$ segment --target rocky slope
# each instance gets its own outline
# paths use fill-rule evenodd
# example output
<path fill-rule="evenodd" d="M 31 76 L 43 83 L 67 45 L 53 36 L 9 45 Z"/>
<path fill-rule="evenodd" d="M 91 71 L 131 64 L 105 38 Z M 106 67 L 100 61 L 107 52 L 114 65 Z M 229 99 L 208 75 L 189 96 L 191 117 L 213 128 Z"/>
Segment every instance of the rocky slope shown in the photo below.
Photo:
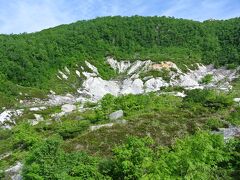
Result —
<path fill-rule="evenodd" d="M 51 117 L 56 118 L 60 117 L 67 113 L 77 110 L 80 111 L 84 111 L 83 106 L 84 102 L 96 102 L 101 99 L 104 95 L 109 94 L 116 96 L 128 94 L 139 94 L 151 92 L 161 92 L 161 89 L 167 87 L 179 87 L 183 88 L 182 92 L 169 92 L 172 94 L 177 96 L 184 97 L 184 89 L 194 89 L 213 88 L 225 91 L 228 91 L 231 87 L 230 82 L 238 76 L 238 69 L 233 70 L 229 70 L 225 68 L 220 68 L 216 69 L 213 65 L 206 66 L 198 64 L 195 69 L 184 72 L 173 63 L 168 61 L 159 64 L 152 61 L 151 60 L 130 62 L 131 61 L 118 61 L 112 58 L 107 58 L 106 60 L 109 64 L 116 72 L 118 76 L 109 80 L 104 80 L 99 74 L 98 69 L 87 61 L 84 62 L 90 71 L 86 71 L 82 66 L 70 71 L 66 66 L 63 70 L 59 70 L 57 76 L 60 81 L 69 81 L 69 76 L 73 74 L 83 81 L 81 87 L 78 87 L 75 94 L 56 95 L 52 90 L 46 99 L 19 100 L 23 108 L 19 109 L 7 109 L 2 111 L 0 115 L 0 122 L 3 127 L 8 128 L 15 124 L 14 119 L 24 114 L 27 109 L 33 113 L 35 119 L 31 120 L 33 125 L 44 119 L 39 115 L 33 112 L 38 111 L 45 110 L 47 107 L 62 106 L 60 113 L 51 114 Z M 206 75 L 211 75 L 211 80 L 207 83 L 202 83 L 201 81 Z M 160 73 L 154 76 L 150 74 L 146 75 L 147 73 L 152 71 Z M 160 72 L 165 71 L 164 77 Z M 75 106 L 76 102 L 77 103 L 82 105 Z"/>
<path fill-rule="evenodd" d="M 151 92 L 155 92 L 158 94 L 170 94 L 181 98 L 186 96 L 185 91 L 195 89 L 213 88 L 222 91 L 228 91 L 232 89 L 231 82 L 239 76 L 238 69 L 231 70 L 224 68 L 216 68 L 212 65 L 205 66 L 200 64 L 196 64 L 195 68 L 189 69 L 185 73 L 173 63 L 168 61 L 160 63 L 156 63 L 150 60 L 130 62 L 131 61 L 118 61 L 112 58 L 107 58 L 106 61 L 116 73 L 118 75 L 107 81 L 101 77 L 96 67 L 85 60 L 86 67 L 81 66 L 74 68 L 70 68 L 66 67 L 58 71 L 57 78 L 62 82 L 72 83 L 70 77 L 75 76 L 75 78 L 80 79 L 82 83 L 80 87 L 76 87 L 76 93 L 68 93 L 60 95 L 51 90 L 46 99 L 19 99 L 20 105 L 18 109 L 3 109 L 0 113 L 0 126 L 4 129 L 11 129 L 21 121 L 27 121 L 31 126 L 35 126 L 42 122 L 50 125 L 54 122 L 61 122 L 62 118 L 77 112 L 84 112 L 98 107 L 86 107 L 85 104 L 90 103 L 96 103 L 103 98 L 106 94 L 110 94 L 114 96 L 120 96 L 130 94 L 143 94 Z M 123 126 L 128 125 L 128 121 L 124 119 L 124 113 L 121 109 L 108 115 L 109 122 L 97 124 L 93 124 L 88 127 L 90 134 L 102 128 L 116 128 L 115 125 Z M 239 136 L 240 132 L 240 128 L 229 124 L 228 127 L 223 127 L 213 133 L 222 133 L 227 141 L 230 138 Z M 21 178 L 20 173 L 22 166 L 21 162 L 17 162 L 17 164 L 12 166 L 4 172 L 9 178 Z M 6 159 L 11 156 L 11 152 L 5 152 L 0 158 Z M 239 102 L 239 98 L 235 97 L 235 102 Z M 76 119 L 80 120 L 85 119 L 80 116 Z M 202 81 L 208 76 L 208 81 Z M 134 124 L 131 121 L 131 126 Z"/>

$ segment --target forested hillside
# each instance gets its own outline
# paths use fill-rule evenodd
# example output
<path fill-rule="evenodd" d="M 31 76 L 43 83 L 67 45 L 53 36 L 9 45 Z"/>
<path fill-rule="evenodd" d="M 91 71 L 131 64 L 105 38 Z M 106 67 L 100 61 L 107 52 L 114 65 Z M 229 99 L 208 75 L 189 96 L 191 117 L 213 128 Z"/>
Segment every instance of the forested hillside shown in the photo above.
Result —
<path fill-rule="evenodd" d="M 240 18 L 225 20 L 210 20 L 202 22 L 166 17 L 106 17 L 64 25 L 34 33 L 14 35 L 0 35 L 0 179 L 113 179 L 212 179 L 239 179 L 240 173 L 240 66 Z"/>
<path fill-rule="evenodd" d="M 181 66 L 184 64 L 188 65 L 196 62 L 209 63 L 213 63 L 218 66 L 227 65 L 234 67 L 240 63 L 240 19 L 238 18 L 222 21 L 214 20 L 202 22 L 164 17 L 145 17 L 136 16 L 132 17 L 105 17 L 87 21 L 80 21 L 72 24 L 60 26 L 35 33 L 15 35 L 0 35 L 0 71 L 1 93 L 12 95 L 16 95 L 15 84 L 27 87 L 35 87 L 48 90 L 53 83 L 49 83 L 59 68 L 66 66 L 70 67 L 76 64 L 82 64 L 84 60 L 88 60 L 93 64 L 98 67 L 100 73 L 104 78 L 108 78 L 112 77 L 114 73 L 106 64 L 104 60 L 105 56 L 112 56 L 118 59 L 150 59 L 155 61 L 170 60 Z"/>

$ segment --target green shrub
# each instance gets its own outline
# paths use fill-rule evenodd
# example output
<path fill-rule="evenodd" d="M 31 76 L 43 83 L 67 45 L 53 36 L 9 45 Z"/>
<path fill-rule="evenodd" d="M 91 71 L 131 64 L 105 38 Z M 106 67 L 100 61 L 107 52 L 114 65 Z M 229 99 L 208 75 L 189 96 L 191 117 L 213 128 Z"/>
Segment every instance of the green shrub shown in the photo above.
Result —
<path fill-rule="evenodd" d="M 151 149 L 151 145 L 153 145 L 153 140 L 150 138 L 139 139 L 134 137 L 129 137 L 124 145 L 118 147 L 113 150 L 114 154 L 113 159 L 114 164 L 114 168 L 110 175 L 111 175 L 113 179 L 138 179 L 148 172 L 148 167 L 152 164 L 153 154 L 153 150 Z"/>
<path fill-rule="evenodd" d="M 228 121 L 233 124 L 236 125 L 240 125 L 240 107 L 238 107 L 233 111 L 231 112 L 229 117 L 227 118 L 227 122 Z"/>
<path fill-rule="evenodd" d="M 12 133 L 13 133 L 11 137 L 11 141 L 12 141 L 14 147 L 18 147 L 26 149 L 28 149 L 36 143 L 40 141 L 41 141 L 41 135 L 38 134 L 35 130 L 33 126 L 26 122 L 24 122 L 16 126 L 12 129 Z"/>
<path fill-rule="evenodd" d="M 28 156 L 25 161 L 23 171 L 23 178 L 26 179 L 85 179 L 103 179 L 103 175 L 98 172 L 98 159 L 87 155 L 87 154 L 81 152 L 71 153 L 66 153 L 62 150 L 61 145 L 62 141 L 56 137 L 52 137 L 41 143 L 36 144 L 33 148 Z"/>
<path fill-rule="evenodd" d="M 229 107 L 229 106 L 233 105 L 233 101 L 232 97 L 227 95 L 223 93 L 212 90 L 208 90 L 206 89 L 202 90 L 198 89 L 195 89 L 187 92 L 187 96 L 184 99 L 184 105 L 187 105 L 187 107 L 190 107 L 189 104 L 194 105 L 194 103 L 202 105 L 204 107 L 205 107 L 216 110 L 223 108 Z"/>
<path fill-rule="evenodd" d="M 68 121 L 64 121 L 58 124 L 58 126 L 56 132 L 58 132 L 64 139 L 76 137 L 78 135 L 88 128 L 90 124 L 90 122 L 85 120 L 86 121 L 82 120 L 66 120 Z"/>
<path fill-rule="evenodd" d="M 225 125 L 221 120 L 217 119 L 209 119 L 206 124 L 205 127 L 211 130 L 218 130 L 218 128 L 221 128 L 225 126 Z"/>
<path fill-rule="evenodd" d="M 201 84 L 209 84 L 213 79 L 213 75 L 209 74 L 208 74 L 204 76 L 200 81 Z"/>

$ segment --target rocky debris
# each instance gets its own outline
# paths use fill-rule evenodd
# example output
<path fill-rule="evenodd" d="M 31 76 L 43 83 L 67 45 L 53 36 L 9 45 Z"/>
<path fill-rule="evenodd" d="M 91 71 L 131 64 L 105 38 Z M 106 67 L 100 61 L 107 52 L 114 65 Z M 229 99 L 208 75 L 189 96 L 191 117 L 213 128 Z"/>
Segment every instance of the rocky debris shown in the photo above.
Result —
<path fill-rule="evenodd" d="M 63 104 L 61 108 L 62 112 L 67 113 L 69 113 L 75 110 L 76 110 L 76 106 L 71 104 L 64 104 L 64 106 Z"/>
<path fill-rule="evenodd" d="M 64 69 L 66 73 L 70 75 L 70 71 L 65 65 Z"/>
<path fill-rule="evenodd" d="M 145 71 L 148 69 L 149 69 L 149 67 L 152 63 L 150 60 L 146 61 L 140 61 L 138 60 L 136 61 L 132 64 L 127 72 L 128 75 L 138 72 Z"/>
<path fill-rule="evenodd" d="M 75 71 L 77 76 L 80 77 L 81 75 L 79 71 L 77 70 Z"/>
<path fill-rule="evenodd" d="M 184 98 L 182 97 L 186 97 L 186 94 L 183 92 L 177 92 L 173 95 L 175 96 Z"/>
<path fill-rule="evenodd" d="M 34 107 L 28 109 L 31 111 L 41 111 L 46 109 L 46 107 L 44 106 L 40 106 L 42 107 Z"/>
<path fill-rule="evenodd" d="M 57 75 L 57 78 L 61 80 L 63 79 L 61 77 Z"/>
<path fill-rule="evenodd" d="M 23 165 L 22 163 L 18 162 L 17 164 L 11 167 L 5 171 L 5 175 L 6 179 L 17 180 L 21 180 L 23 179 L 20 173 L 21 173 L 21 172 Z"/>
<path fill-rule="evenodd" d="M 146 81 L 144 85 L 145 89 L 145 92 L 152 92 L 160 90 L 161 87 L 168 87 L 169 85 L 168 83 L 164 81 L 161 77 L 157 77 L 159 78 L 152 78 Z"/>
<path fill-rule="evenodd" d="M 6 153 L 0 155 L 0 160 L 2 160 L 10 156 L 11 155 L 13 154 L 10 152 Z"/>
<path fill-rule="evenodd" d="M 58 72 L 61 76 L 63 79 L 67 80 L 68 78 L 68 76 L 61 71 L 59 69 Z M 59 78 L 61 79 L 60 76 Z"/>
<path fill-rule="evenodd" d="M 143 82 L 141 79 L 126 79 L 125 81 L 124 79 L 122 86 L 119 90 L 119 94 L 140 94 L 144 92 L 143 85 L 144 87 Z"/>
<path fill-rule="evenodd" d="M 117 111 L 116 111 L 110 114 L 109 117 L 110 120 L 115 120 L 119 119 L 123 117 L 123 110 L 119 110 Z"/>
<path fill-rule="evenodd" d="M 234 100 L 233 98 L 234 102 L 240 103 L 240 98 L 234 98 Z"/>
<path fill-rule="evenodd" d="M 177 65 L 172 62 L 168 61 L 163 61 L 165 62 L 160 62 L 162 63 L 158 64 L 153 63 L 150 67 L 150 69 L 154 70 L 158 70 L 159 71 L 163 69 L 172 70 L 170 69 L 175 69 L 175 71 L 180 72 L 182 71 L 176 66 Z"/>
<path fill-rule="evenodd" d="M 55 106 L 64 104 L 69 103 L 67 104 L 72 104 L 76 102 L 76 97 L 74 97 L 74 96 L 70 94 L 65 94 L 67 95 L 51 95 L 47 96 L 49 97 L 49 100 L 44 102 L 41 102 L 44 104 L 48 106 Z"/>
<path fill-rule="evenodd" d="M 88 67 L 89 68 L 94 72 L 92 73 L 96 73 L 98 76 L 99 72 L 98 74 L 98 69 L 87 61 L 85 61 L 85 63 Z"/>
<path fill-rule="evenodd" d="M 49 115 L 56 120 L 61 120 L 59 119 L 67 113 L 64 112 L 59 112 L 61 113 L 56 113 Z"/>
<path fill-rule="evenodd" d="M 52 95 L 56 95 L 56 93 L 52 90 L 50 90 L 50 92 Z"/>
<path fill-rule="evenodd" d="M 93 99 L 97 99 L 97 100 L 101 99 L 104 95 L 109 93 L 114 95 L 116 96 L 118 95 L 119 87 L 118 82 L 109 80 L 111 81 L 104 80 L 100 77 L 89 77 L 83 82 L 83 86 L 86 93 L 87 92 Z M 81 92 L 81 90 L 78 91 Z"/>
<path fill-rule="evenodd" d="M 51 117 L 57 120 L 58 120 L 63 116 L 68 114 L 76 110 L 77 110 L 77 106 L 72 104 L 64 104 L 63 106 L 62 104 L 61 111 L 60 113 L 55 113 L 51 115 Z"/>
<path fill-rule="evenodd" d="M 186 94 L 183 92 L 178 92 L 172 91 L 174 92 L 161 92 L 158 94 L 165 95 L 172 95 L 178 97 L 183 97 L 181 98 L 186 97 Z"/>
<path fill-rule="evenodd" d="M 227 128 L 219 128 L 219 132 L 217 133 L 223 134 L 225 140 L 226 140 L 236 137 L 240 137 L 240 127 L 231 126 Z"/>
<path fill-rule="evenodd" d="M 122 119 L 118 119 L 113 121 L 117 124 L 126 124 L 127 122 L 127 120 Z"/>
<path fill-rule="evenodd" d="M 13 110 L 12 108 L 11 110 L 7 110 L 3 111 L 0 115 L 0 126 L 7 129 L 11 129 L 11 126 L 5 124 L 7 123 L 11 123 L 15 124 L 15 123 L 14 119 L 21 116 L 23 113 L 23 109 Z"/>
<path fill-rule="evenodd" d="M 122 73 L 126 71 L 131 65 L 130 61 L 122 61 L 118 62 L 112 58 L 107 58 L 107 61 L 113 69 L 119 73 Z"/>
<path fill-rule="evenodd" d="M 35 119 L 33 121 L 32 119 L 30 123 L 32 124 L 30 125 L 34 125 L 33 126 L 38 124 L 40 122 L 44 120 L 45 119 L 41 116 L 43 115 L 35 114 L 34 115 Z"/>
<path fill-rule="evenodd" d="M 107 123 L 109 124 L 104 124 L 98 125 L 90 126 L 90 130 L 93 131 L 94 131 L 101 128 L 106 127 L 111 127 L 115 124 L 113 123 Z"/>

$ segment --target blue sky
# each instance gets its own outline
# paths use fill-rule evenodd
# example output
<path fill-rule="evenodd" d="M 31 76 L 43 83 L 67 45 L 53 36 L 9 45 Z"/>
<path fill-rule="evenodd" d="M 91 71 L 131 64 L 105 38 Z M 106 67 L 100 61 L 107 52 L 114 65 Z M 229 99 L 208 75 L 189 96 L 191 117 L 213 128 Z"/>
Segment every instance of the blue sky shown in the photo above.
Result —
<path fill-rule="evenodd" d="M 12 33 L 33 32 L 63 24 L 74 22 L 78 20 L 89 19 L 102 16 L 112 16 L 116 15 L 129 16 L 133 15 L 154 16 L 154 15 L 161 16 L 174 16 L 174 17 L 190 19 L 201 21 L 212 18 L 217 19 L 225 19 L 240 16 L 240 0 L 0 0 L 0 33 L 4 33 L 8 34 Z"/>

